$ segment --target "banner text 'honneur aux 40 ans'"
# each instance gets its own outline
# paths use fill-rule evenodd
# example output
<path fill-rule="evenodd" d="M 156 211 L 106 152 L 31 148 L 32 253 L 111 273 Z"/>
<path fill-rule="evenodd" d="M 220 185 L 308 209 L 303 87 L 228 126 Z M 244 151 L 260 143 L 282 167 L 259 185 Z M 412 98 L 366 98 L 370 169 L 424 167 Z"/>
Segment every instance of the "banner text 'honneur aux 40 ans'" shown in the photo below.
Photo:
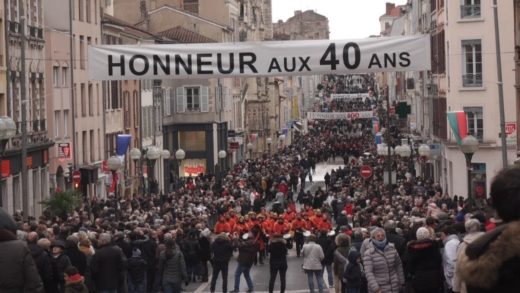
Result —
<path fill-rule="evenodd" d="M 241 43 L 180 44 L 156 45 L 106 45 L 89 47 L 89 77 L 93 80 L 114 80 L 196 78 L 300 75 L 339 74 L 365 73 L 387 71 L 417 71 L 430 69 L 430 38 L 425 36 L 370 38 L 366 39 L 343 41 L 317 40 Z"/>

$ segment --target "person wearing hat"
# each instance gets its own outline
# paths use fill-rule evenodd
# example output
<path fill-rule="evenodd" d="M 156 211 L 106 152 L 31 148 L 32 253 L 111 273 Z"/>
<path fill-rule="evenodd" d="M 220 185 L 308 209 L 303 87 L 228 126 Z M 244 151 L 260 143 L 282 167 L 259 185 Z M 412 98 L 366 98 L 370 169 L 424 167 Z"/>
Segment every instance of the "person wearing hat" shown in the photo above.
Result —
<path fill-rule="evenodd" d="M 280 292 L 283 293 L 285 292 L 286 282 L 287 260 L 287 252 L 286 241 L 283 239 L 282 234 L 274 233 L 271 238 L 268 250 L 269 250 L 270 260 L 270 268 L 269 289 L 269 293 L 273 292 L 277 274 L 280 273 Z"/>
<path fill-rule="evenodd" d="M 128 293 L 141 293 L 146 291 L 146 277 L 147 263 L 141 255 L 141 250 L 135 247 L 132 251 L 132 256 L 128 260 Z"/>
<path fill-rule="evenodd" d="M 416 240 L 411 241 L 407 246 L 409 259 L 408 271 L 412 276 L 412 286 L 415 293 L 433 293 L 438 292 L 438 288 L 443 287 L 442 257 L 440 253 L 440 248 L 438 242 L 432 239 L 430 232 L 426 227 L 420 227 L 416 232 Z"/>
<path fill-rule="evenodd" d="M 302 246 L 303 248 L 304 240 L 303 231 L 306 230 L 306 224 L 302 217 L 301 213 L 297 213 L 296 218 L 292 223 L 291 228 L 291 230 L 295 232 L 294 237 L 296 247 L 297 257 L 300 257 Z"/>
<path fill-rule="evenodd" d="M 0 292 L 44 292 L 44 288 L 41 280 L 34 260 L 25 242 L 21 241 L 16 238 L 16 225 L 12 218 L 0 207 L 0 261 L 3 265 L 0 268 Z"/>
<path fill-rule="evenodd" d="M 239 253 L 237 261 L 238 262 L 234 278 L 234 289 L 231 293 L 236 293 L 240 292 L 240 278 L 243 273 L 248 287 L 247 292 L 253 292 L 254 288 L 254 285 L 250 276 L 250 270 L 252 266 L 255 261 L 259 250 L 259 246 L 251 232 L 243 235 L 242 239 L 240 239 L 238 245 L 237 244 Z"/>
<path fill-rule="evenodd" d="M 65 287 L 64 293 L 88 293 L 89 291 L 84 283 L 85 279 L 84 278 L 79 272 L 77 268 L 73 266 L 71 266 L 66 269 L 64 273 Z"/>
<path fill-rule="evenodd" d="M 53 273 L 54 280 L 53 281 L 53 286 L 57 291 L 55 292 L 64 292 L 65 288 L 65 284 L 64 275 L 65 269 L 72 265 L 69 258 L 64 252 L 65 248 L 65 243 L 60 240 L 56 240 L 51 243 L 51 265 Z"/>

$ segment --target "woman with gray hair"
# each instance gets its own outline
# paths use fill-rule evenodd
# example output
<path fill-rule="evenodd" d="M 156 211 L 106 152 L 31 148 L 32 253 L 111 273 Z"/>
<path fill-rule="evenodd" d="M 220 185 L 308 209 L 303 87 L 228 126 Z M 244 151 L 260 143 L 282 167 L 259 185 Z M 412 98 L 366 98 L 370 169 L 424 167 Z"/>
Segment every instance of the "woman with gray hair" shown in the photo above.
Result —
<path fill-rule="evenodd" d="M 368 290 L 372 293 L 399 293 L 404 287 L 405 282 L 402 264 L 398 253 L 393 244 L 389 243 L 386 237 L 385 231 L 381 228 L 375 228 L 371 233 L 371 238 L 363 257 L 365 272 L 368 283 Z"/>
<path fill-rule="evenodd" d="M 459 245 L 457 249 L 457 259 L 461 259 L 461 256 L 465 254 L 466 248 L 469 244 L 484 234 L 486 233 L 482 232 L 482 227 L 480 221 L 476 219 L 469 219 L 464 223 L 466 234 L 463 239 L 463 240 Z M 462 282 L 461 277 L 460 264 L 459 266 L 457 261 L 455 265 L 455 271 L 454 276 L 452 281 L 453 285 L 453 291 L 456 292 L 467 293 L 466 285 Z"/>

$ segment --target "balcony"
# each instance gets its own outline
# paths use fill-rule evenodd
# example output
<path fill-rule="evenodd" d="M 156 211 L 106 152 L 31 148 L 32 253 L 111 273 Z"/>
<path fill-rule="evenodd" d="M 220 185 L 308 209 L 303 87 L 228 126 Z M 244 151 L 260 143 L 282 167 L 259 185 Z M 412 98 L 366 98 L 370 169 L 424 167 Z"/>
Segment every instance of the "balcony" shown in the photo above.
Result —
<path fill-rule="evenodd" d="M 463 87 L 483 87 L 482 76 L 481 72 L 476 74 L 467 74 L 462 76 L 463 83 Z"/>
<path fill-rule="evenodd" d="M 461 17 L 462 19 L 469 18 L 480 18 L 481 16 L 481 5 L 479 4 L 475 4 L 477 5 L 461 5 Z"/>

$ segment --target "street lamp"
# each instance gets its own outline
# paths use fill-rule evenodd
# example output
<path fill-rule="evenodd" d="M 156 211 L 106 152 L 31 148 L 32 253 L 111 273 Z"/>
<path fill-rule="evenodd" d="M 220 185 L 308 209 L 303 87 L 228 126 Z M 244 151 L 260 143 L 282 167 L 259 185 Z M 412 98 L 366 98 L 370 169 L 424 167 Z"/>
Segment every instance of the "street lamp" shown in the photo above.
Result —
<path fill-rule="evenodd" d="M 12 118 L 5 116 L 1 117 L 0 118 L 0 162 L 2 161 L 5 151 L 8 142 L 10 138 L 14 137 L 16 134 L 16 125 Z M 0 206 L 3 206 L 2 191 L 2 175 L 0 171 Z"/>
<path fill-rule="evenodd" d="M 219 171 L 219 180 L 222 179 L 222 174 L 224 170 L 224 161 L 227 156 L 227 152 L 225 150 L 221 150 L 218 152 L 218 156 L 220 163 L 219 161 L 220 166 Z"/>
<path fill-rule="evenodd" d="M 138 192 L 139 194 L 139 189 L 140 183 L 139 185 L 140 172 L 139 168 L 140 164 L 138 166 L 138 161 L 140 160 L 142 155 L 140 150 L 138 148 L 134 148 L 130 150 L 130 159 L 134 161 L 135 171 L 136 176 L 138 179 Z"/>
<path fill-rule="evenodd" d="M 479 142 L 473 135 L 467 135 L 462 141 L 460 148 L 464 154 L 466 162 L 467 173 L 468 203 L 468 207 L 472 207 L 474 203 L 471 180 L 471 169 L 472 171 L 471 162 L 472 158 L 474 154 L 479 148 Z"/>
<path fill-rule="evenodd" d="M 252 152 L 254 147 L 252 143 L 250 141 L 247 145 L 247 147 L 249 154 L 249 158 L 252 159 Z"/>
<path fill-rule="evenodd" d="M 271 153 L 271 149 L 272 139 L 273 138 L 269 137 L 266 139 L 267 147 L 268 145 L 268 151 L 270 155 Z"/>
<path fill-rule="evenodd" d="M 409 158 L 408 163 L 408 172 L 411 172 L 411 175 L 415 173 L 413 162 L 413 153 L 412 146 L 407 144 L 402 144 L 404 145 L 398 146 L 395 149 L 395 153 L 405 160 Z"/>
<path fill-rule="evenodd" d="M 177 168 L 178 170 L 179 179 L 181 177 L 181 173 L 179 169 L 180 169 L 182 162 L 183 159 L 185 159 L 186 155 L 185 151 L 182 149 L 178 149 L 175 153 L 175 157 L 178 161 L 179 168 Z"/>
<path fill-rule="evenodd" d="M 392 165 L 391 160 L 391 156 L 395 155 L 395 150 L 389 145 L 383 143 L 378 145 L 377 150 L 377 154 L 380 156 L 385 157 L 386 160 L 387 158 L 388 170 L 388 181 L 390 188 L 392 184 L 392 172 L 391 167 Z"/>
<path fill-rule="evenodd" d="M 122 165 L 121 159 L 120 158 L 116 156 L 111 156 L 107 161 L 108 168 L 112 171 L 112 183 L 114 186 L 115 190 L 114 189 L 115 205 L 115 213 L 117 217 L 118 211 L 118 206 L 119 202 L 118 197 L 118 183 L 113 181 L 117 181 L 117 172 Z"/>
<path fill-rule="evenodd" d="M 154 171 L 155 161 L 160 158 L 161 154 L 161 152 L 158 148 L 154 146 L 150 146 L 147 150 L 147 157 L 149 164 L 149 181 L 148 194 L 151 195 L 152 187 L 154 183 Z"/>

